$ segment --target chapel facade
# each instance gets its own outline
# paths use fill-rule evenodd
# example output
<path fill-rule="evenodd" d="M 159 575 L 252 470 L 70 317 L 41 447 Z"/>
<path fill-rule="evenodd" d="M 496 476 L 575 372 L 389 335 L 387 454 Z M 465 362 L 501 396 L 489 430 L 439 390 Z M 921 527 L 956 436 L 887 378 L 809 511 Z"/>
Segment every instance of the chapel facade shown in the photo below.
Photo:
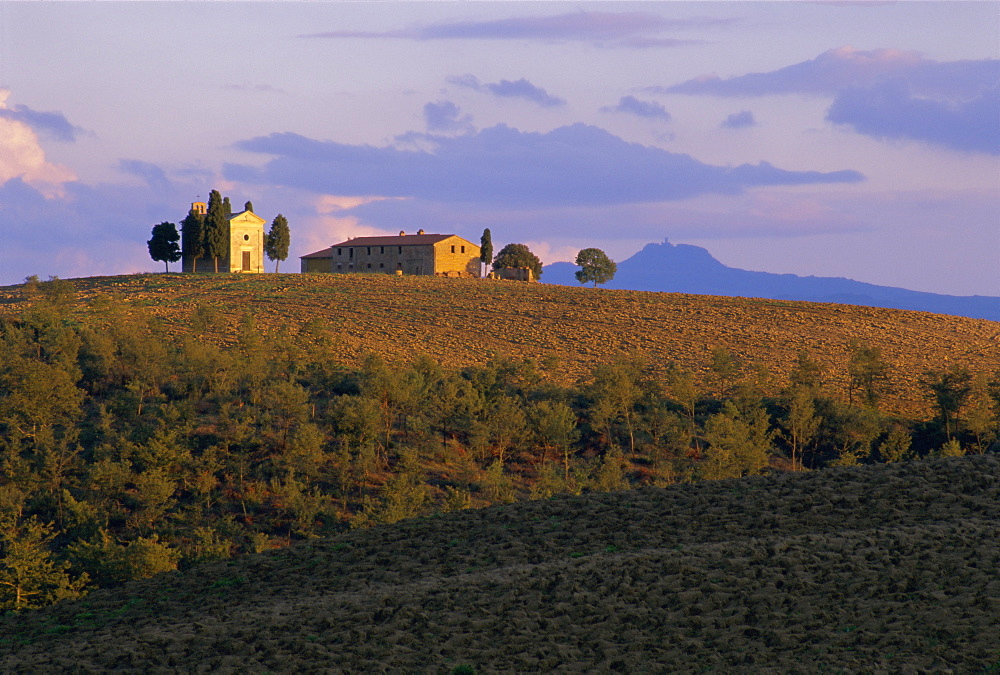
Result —
<path fill-rule="evenodd" d="M 246 273 L 264 273 L 265 220 L 248 209 L 231 215 L 228 219 L 228 252 L 219 258 L 218 265 L 219 272 Z M 213 258 L 199 257 L 196 261 L 196 267 L 193 271 L 200 273 L 215 273 L 215 264 Z M 193 212 L 204 217 L 207 213 L 207 204 L 203 202 L 193 202 L 191 208 Z M 182 263 L 184 271 L 192 271 L 192 261 L 184 254 Z"/>

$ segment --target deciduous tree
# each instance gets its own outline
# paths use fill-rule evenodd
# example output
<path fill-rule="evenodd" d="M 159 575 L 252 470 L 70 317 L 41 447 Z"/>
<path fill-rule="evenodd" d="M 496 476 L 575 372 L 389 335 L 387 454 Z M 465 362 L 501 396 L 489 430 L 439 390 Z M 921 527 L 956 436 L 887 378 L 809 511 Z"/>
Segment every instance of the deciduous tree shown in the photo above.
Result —
<path fill-rule="evenodd" d="M 505 246 L 497 255 L 493 261 L 493 270 L 498 271 L 503 268 L 528 268 L 532 271 L 534 278 L 538 279 L 542 274 L 542 264 L 539 258 L 533 254 L 525 244 L 513 243 Z"/>
<path fill-rule="evenodd" d="M 935 402 L 941 417 L 947 439 L 952 441 L 957 424 L 957 416 L 972 392 L 972 375 L 966 367 L 957 364 L 941 371 L 930 371 L 924 374 L 920 381 L 929 391 L 929 395 Z"/>
<path fill-rule="evenodd" d="M 848 345 L 850 352 L 850 358 L 848 367 L 850 379 L 850 386 L 849 390 L 852 403 L 855 390 L 860 392 L 864 403 L 871 409 L 877 409 L 878 402 L 885 393 L 889 379 L 890 365 L 884 360 L 880 348 L 860 341 L 853 338 Z"/>
<path fill-rule="evenodd" d="M 613 279 L 617 269 L 617 264 L 606 255 L 602 250 L 595 248 L 587 248 L 578 252 L 574 263 L 583 268 L 575 273 L 576 279 L 581 283 L 593 282 L 595 289 L 598 284 L 605 283 Z"/>
<path fill-rule="evenodd" d="M 178 261 L 181 257 L 179 242 L 180 238 L 174 223 L 164 221 L 152 227 L 151 239 L 146 242 L 152 260 L 165 262 L 165 272 L 169 272 L 169 263 Z"/>

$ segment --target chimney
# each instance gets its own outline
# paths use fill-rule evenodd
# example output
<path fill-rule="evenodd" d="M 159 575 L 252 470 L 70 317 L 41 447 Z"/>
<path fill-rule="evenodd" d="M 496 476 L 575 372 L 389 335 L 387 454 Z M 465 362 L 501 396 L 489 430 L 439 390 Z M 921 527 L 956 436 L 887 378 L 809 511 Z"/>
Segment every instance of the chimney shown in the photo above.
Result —
<path fill-rule="evenodd" d="M 401 237 L 405 236 L 405 233 L 402 229 L 399 233 L 400 238 Z"/>
<path fill-rule="evenodd" d="M 417 233 L 418 235 L 422 235 L 424 234 L 424 230 L 423 229 L 419 229 Z"/>

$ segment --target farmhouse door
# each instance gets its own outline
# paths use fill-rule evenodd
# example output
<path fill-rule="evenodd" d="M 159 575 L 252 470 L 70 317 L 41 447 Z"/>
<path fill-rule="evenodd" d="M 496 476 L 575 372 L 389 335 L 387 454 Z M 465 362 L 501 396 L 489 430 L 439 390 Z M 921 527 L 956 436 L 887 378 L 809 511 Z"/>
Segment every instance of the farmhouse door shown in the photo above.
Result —
<path fill-rule="evenodd" d="M 247 272 L 251 271 L 251 251 L 242 251 L 242 271 Z"/>

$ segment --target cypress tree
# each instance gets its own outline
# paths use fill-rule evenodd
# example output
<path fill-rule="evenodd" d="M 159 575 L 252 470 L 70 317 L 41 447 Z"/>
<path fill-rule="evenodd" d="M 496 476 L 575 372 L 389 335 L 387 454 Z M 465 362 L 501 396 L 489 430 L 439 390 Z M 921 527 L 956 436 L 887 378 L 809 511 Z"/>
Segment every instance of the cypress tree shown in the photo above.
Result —
<path fill-rule="evenodd" d="M 488 265 L 492 262 L 493 256 L 493 246 L 490 228 L 485 228 L 481 238 L 481 247 L 480 259 L 482 264 Z"/>
<path fill-rule="evenodd" d="M 181 224 L 182 238 L 182 249 L 185 256 L 191 260 L 191 272 L 195 274 L 197 259 L 205 255 L 204 233 L 204 216 L 197 212 L 192 208 Z"/>
<path fill-rule="evenodd" d="M 205 256 L 213 258 L 214 264 L 214 271 L 218 274 L 218 258 L 228 254 L 228 215 L 227 211 L 228 197 L 224 202 L 220 193 L 216 190 L 211 190 L 204 225 Z"/>

